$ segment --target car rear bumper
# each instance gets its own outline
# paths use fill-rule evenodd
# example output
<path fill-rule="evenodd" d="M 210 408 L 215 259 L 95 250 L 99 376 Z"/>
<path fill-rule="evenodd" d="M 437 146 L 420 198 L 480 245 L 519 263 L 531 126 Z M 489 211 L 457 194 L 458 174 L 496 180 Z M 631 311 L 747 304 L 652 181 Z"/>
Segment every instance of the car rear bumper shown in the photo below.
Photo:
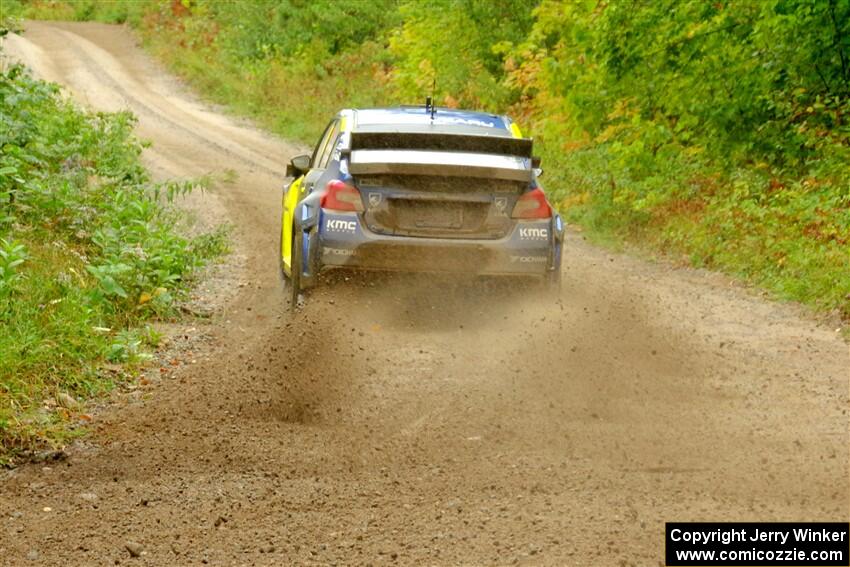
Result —
<path fill-rule="evenodd" d="M 519 221 L 507 236 L 497 239 L 457 239 L 393 236 L 374 233 L 364 226 L 356 213 L 332 213 L 323 210 L 319 218 L 317 236 L 310 245 L 316 249 L 310 251 L 316 271 L 335 267 L 414 272 L 449 272 L 488 275 L 520 275 L 541 276 L 560 268 L 560 252 L 563 239 L 563 226 L 559 217 L 533 221 Z"/>

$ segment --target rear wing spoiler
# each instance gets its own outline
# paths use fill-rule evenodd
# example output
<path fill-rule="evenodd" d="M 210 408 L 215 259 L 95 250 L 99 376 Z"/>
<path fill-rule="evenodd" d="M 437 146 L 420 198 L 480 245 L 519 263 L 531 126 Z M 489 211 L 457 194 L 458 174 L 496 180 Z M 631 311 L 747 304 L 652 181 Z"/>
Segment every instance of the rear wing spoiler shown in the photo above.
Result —
<path fill-rule="evenodd" d="M 351 132 L 347 150 L 343 150 L 343 156 L 348 157 L 350 174 L 395 174 L 457 176 L 501 179 L 530 182 L 538 160 L 532 157 L 533 139 L 447 133 L 395 132 Z"/>

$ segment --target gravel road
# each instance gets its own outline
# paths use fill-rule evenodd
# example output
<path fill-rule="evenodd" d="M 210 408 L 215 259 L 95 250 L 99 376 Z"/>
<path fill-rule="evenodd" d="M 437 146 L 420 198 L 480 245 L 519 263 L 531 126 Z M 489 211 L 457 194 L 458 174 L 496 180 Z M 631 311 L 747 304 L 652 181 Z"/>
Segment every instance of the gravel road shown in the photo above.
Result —
<path fill-rule="evenodd" d="M 235 252 L 217 286 L 226 292 L 214 316 L 184 332 L 199 336 L 159 378 L 144 381 L 97 412 L 90 437 L 68 448 L 64 461 L 33 464 L 0 473 L 0 563 L 7 565 L 423 565 L 661 565 L 665 521 L 751 521 L 848 520 L 850 505 L 848 408 L 850 353 L 833 326 L 817 322 L 796 306 L 773 303 L 717 274 L 644 261 L 591 246 L 575 231 L 567 239 L 562 297 L 558 301 L 453 279 L 408 276 L 338 277 L 311 295 L 305 308 L 294 316 L 286 313 L 275 260 L 283 174 L 288 158 L 302 150 L 200 102 L 140 50 L 128 28 L 104 25 L 29 22 L 24 36 L 8 38 L 5 49 L 91 107 L 106 110 L 130 109 L 139 117 L 138 135 L 153 142 L 144 159 L 158 176 L 184 178 L 233 169 L 236 180 L 190 202 L 198 214 L 234 224 Z"/>

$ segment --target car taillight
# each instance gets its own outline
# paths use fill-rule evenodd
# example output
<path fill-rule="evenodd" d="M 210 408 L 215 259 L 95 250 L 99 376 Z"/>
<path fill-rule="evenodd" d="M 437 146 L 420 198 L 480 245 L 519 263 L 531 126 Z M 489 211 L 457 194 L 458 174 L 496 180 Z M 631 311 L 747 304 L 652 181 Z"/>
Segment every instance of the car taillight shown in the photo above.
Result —
<path fill-rule="evenodd" d="M 326 186 L 326 191 L 321 200 L 321 207 L 326 209 L 338 211 L 363 211 L 363 206 L 361 196 L 357 188 L 350 185 L 340 180 L 330 180 Z"/>
<path fill-rule="evenodd" d="M 551 209 L 542 190 L 538 187 L 520 196 L 516 203 L 511 216 L 517 219 L 539 219 L 551 217 Z"/>

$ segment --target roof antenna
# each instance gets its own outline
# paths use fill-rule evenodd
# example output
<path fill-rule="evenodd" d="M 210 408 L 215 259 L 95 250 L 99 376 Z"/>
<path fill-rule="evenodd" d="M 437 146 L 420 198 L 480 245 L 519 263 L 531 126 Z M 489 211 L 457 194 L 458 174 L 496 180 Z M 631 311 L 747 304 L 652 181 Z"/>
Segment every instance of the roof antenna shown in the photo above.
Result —
<path fill-rule="evenodd" d="M 430 104 L 431 119 L 433 122 L 436 112 L 436 108 L 433 103 L 433 98 L 435 93 L 436 81 L 434 77 L 432 85 L 432 95 L 426 98 Z"/>

